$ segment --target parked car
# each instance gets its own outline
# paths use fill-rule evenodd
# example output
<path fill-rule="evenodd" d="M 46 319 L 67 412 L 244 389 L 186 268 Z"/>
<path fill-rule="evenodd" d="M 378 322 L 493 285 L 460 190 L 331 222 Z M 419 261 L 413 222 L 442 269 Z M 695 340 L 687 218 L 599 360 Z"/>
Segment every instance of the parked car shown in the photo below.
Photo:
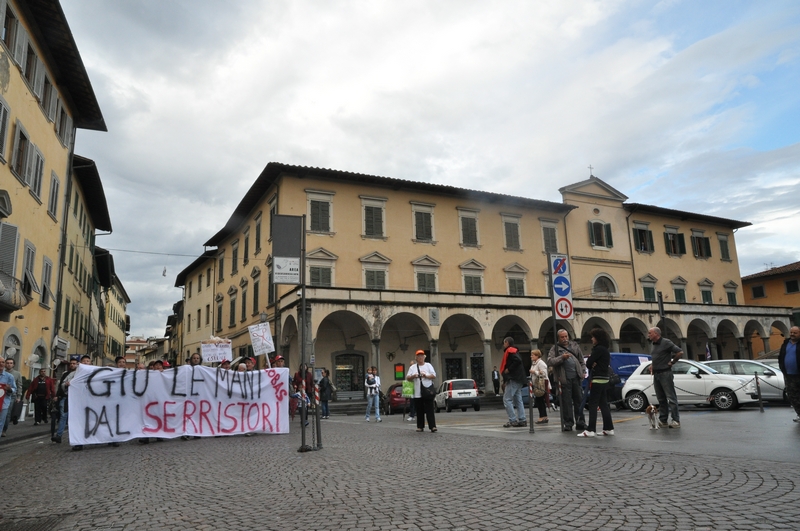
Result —
<path fill-rule="evenodd" d="M 647 363 L 651 360 L 651 356 L 646 354 L 630 353 L 623 353 L 611 352 L 611 366 L 614 371 L 620 378 L 620 382 L 615 386 L 608 390 L 608 399 L 609 403 L 615 403 L 618 409 L 623 409 L 626 402 L 622 400 L 622 390 L 624 385 L 627 380 L 641 364 Z M 585 393 L 588 393 L 588 384 L 589 380 L 585 379 L 582 383 Z"/>
<path fill-rule="evenodd" d="M 704 363 L 723 374 L 727 374 L 747 376 L 755 373 L 759 376 L 762 399 L 766 400 L 781 401 L 787 401 L 787 397 L 785 391 L 785 386 L 784 375 L 779 369 L 775 369 L 766 364 L 757 361 L 749 360 L 711 360 Z M 757 395 L 754 388 L 753 398 L 757 399 Z"/>
<path fill-rule="evenodd" d="M 402 383 L 395 383 L 390 386 L 386 393 L 386 413 L 390 415 L 396 412 L 402 413 L 406 407 L 411 407 L 408 403 L 408 399 L 402 396 Z"/>
<path fill-rule="evenodd" d="M 766 359 L 758 360 L 759 362 L 769 366 L 773 368 L 776 372 L 780 372 L 779 360 L 776 358 L 774 359 Z"/>
<path fill-rule="evenodd" d="M 672 367 L 676 392 L 679 404 L 684 405 L 705 405 L 710 403 L 720 410 L 728 410 L 735 409 L 745 403 L 750 403 L 755 401 L 752 397 L 755 391 L 755 386 L 751 377 L 721 374 L 711 367 L 690 360 L 679 360 Z M 630 409 L 637 412 L 645 410 L 648 404 L 658 404 L 653 383 L 653 377 L 650 373 L 651 362 L 640 365 L 628 379 L 623 388 L 622 393 Z"/>
<path fill-rule="evenodd" d="M 480 411 L 481 406 L 477 383 L 471 379 L 455 379 L 443 381 L 440 386 L 434 400 L 435 411 L 438 412 L 442 409 L 451 412 L 453 408 L 461 408 L 462 411 L 466 411 L 468 407 L 472 407 L 476 411 Z"/>

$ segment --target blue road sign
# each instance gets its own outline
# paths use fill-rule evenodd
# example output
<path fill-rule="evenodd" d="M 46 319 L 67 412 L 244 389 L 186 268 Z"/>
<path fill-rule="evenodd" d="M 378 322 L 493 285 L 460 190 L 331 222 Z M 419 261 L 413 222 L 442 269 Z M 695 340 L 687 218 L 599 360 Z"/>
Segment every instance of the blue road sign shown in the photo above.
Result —
<path fill-rule="evenodd" d="M 552 264 L 553 270 L 553 274 L 563 274 L 567 272 L 567 263 L 565 255 L 564 257 L 559 257 L 554 259 Z"/>
<path fill-rule="evenodd" d="M 568 296 L 571 290 L 571 286 L 569 280 L 565 277 L 559 276 L 554 278 L 553 283 L 553 288 L 556 294 L 560 297 L 564 297 Z"/>

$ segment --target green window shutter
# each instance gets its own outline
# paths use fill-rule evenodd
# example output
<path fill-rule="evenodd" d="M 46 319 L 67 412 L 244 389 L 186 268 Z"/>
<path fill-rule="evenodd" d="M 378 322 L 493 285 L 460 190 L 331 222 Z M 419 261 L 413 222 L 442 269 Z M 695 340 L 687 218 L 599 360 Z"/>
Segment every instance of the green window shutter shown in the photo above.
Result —
<path fill-rule="evenodd" d="M 477 231 L 476 218 L 462 217 L 461 219 L 463 244 L 472 246 L 477 245 Z"/>
<path fill-rule="evenodd" d="M 645 301 L 652 302 L 656 301 L 656 297 L 655 288 L 651 287 L 644 287 L 643 290 Z"/>
<path fill-rule="evenodd" d="M 730 260 L 730 255 L 729 251 L 728 242 L 727 240 L 719 240 L 720 245 L 721 257 L 724 260 Z"/>
<path fill-rule="evenodd" d="M 707 237 L 703 237 L 702 240 L 705 251 L 705 255 L 707 258 L 711 258 L 712 254 L 711 255 L 711 250 L 710 239 Z"/>
<path fill-rule="evenodd" d="M 686 247 L 685 243 L 684 234 L 680 233 L 677 235 L 678 241 L 678 250 L 679 254 L 684 255 L 686 254 Z"/>
<path fill-rule="evenodd" d="M 432 240 L 432 232 L 431 215 L 427 212 L 415 212 L 416 235 L 416 239 L 422 241 L 428 241 Z"/>
<path fill-rule="evenodd" d="M 729 306 L 730 305 L 735 305 L 737 304 L 736 299 L 736 293 L 734 292 L 727 292 L 727 297 Z"/>
<path fill-rule="evenodd" d="M 613 247 L 613 241 L 612 236 L 611 225 L 609 224 L 604 224 L 604 229 L 606 241 L 605 244 L 606 247 L 611 248 Z"/>
<path fill-rule="evenodd" d="M 681 303 L 685 303 L 686 299 L 685 290 L 676 288 L 674 291 L 675 298 L 676 302 Z"/>
<path fill-rule="evenodd" d="M 544 241 L 544 248 L 545 252 L 549 253 L 553 253 L 557 252 L 557 242 L 556 229 L 553 227 L 543 227 Z"/>
<path fill-rule="evenodd" d="M 323 286 L 330 287 L 332 284 L 332 270 L 329 268 L 321 268 L 321 285 Z"/>
<path fill-rule="evenodd" d="M 694 257 L 698 257 L 698 246 L 697 237 L 693 236 L 691 236 L 691 243 Z"/>
<path fill-rule="evenodd" d="M 670 240 L 670 233 L 665 232 L 663 233 L 664 235 L 665 247 L 667 254 L 674 254 L 672 246 Z"/>
<path fill-rule="evenodd" d="M 321 279 L 320 267 L 309 267 L 310 275 L 310 282 L 312 286 L 316 286 L 320 285 Z"/>
<path fill-rule="evenodd" d="M 648 251 L 649 252 L 653 252 L 654 250 L 654 246 L 653 235 L 652 231 L 648 230 L 645 232 L 647 233 Z"/>
<path fill-rule="evenodd" d="M 596 245 L 594 233 L 594 224 L 590 221 L 589 220 L 588 225 L 589 237 L 590 243 L 592 246 Z"/>
<path fill-rule="evenodd" d="M 385 289 L 385 271 L 377 270 L 365 270 L 366 289 L 371 289 L 378 290 Z"/>
<path fill-rule="evenodd" d="M 504 222 L 505 227 L 506 243 L 506 248 L 511 249 L 520 249 L 519 230 L 519 225 L 516 223 Z"/>
<path fill-rule="evenodd" d="M 382 209 L 378 207 L 366 206 L 364 210 L 365 220 L 365 235 L 372 237 L 383 237 L 382 222 Z"/>

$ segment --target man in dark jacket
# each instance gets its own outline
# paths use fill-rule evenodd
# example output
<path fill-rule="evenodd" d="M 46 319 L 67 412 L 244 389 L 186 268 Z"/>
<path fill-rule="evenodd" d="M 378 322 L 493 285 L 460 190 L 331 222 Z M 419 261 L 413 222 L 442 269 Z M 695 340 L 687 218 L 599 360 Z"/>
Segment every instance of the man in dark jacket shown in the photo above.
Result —
<path fill-rule="evenodd" d="M 523 363 L 518 351 L 514 346 L 514 341 L 512 337 L 506 337 L 504 340 L 504 357 L 501 369 L 504 380 L 504 390 L 503 401 L 508 417 L 508 423 L 503 426 L 507 428 L 528 426 L 522 397 L 522 390 L 526 383 L 526 376 Z"/>
<path fill-rule="evenodd" d="M 797 415 L 794 421 L 800 423 L 800 327 L 794 325 L 790 330 L 790 337 L 786 339 L 781 347 L 779 357 L 779 366 L 784 375 L 785 381 L 785 391 L 788 399 L 795 411 Z"/>
<path fill-rule="evenodd" d="M 41 368 L 38 377 L 33 379 L 26 393 L 26 399 L 32 399 L 35 406 L 35 425 L 48 422 L 47 415 L 47 406 L 50 399 L 54 398 L 52 391 L 54 388 L 54 381 L 46 375 L 46 369 Z"/>
<path fill-rule="evenodd" d="M 561 387 L 561 407 L 563 424 L 562 431 L 571 431 L 574 423 L 578 431 L 586 430 L 585 417 L 581 406 L 583 399 L 581 383 L 587 372 L 584 358 L 578 342 L 570 340 L 567 330 L 561 329 L 557 333 L 558 343 L 552 347 L 548 354 L 547 365 L 552 368 L 556 379 Z"/>

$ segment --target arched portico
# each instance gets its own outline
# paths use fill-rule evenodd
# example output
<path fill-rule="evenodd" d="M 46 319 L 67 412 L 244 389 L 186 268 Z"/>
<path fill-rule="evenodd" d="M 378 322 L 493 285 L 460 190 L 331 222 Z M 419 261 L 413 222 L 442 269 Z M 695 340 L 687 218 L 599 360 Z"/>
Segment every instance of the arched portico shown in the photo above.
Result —
<path fill-rule="evenodd" d="M 703 361 L 710 356 L 710 359 L 719 359 L 716 350 L 716 344 L 713 340 L 715 336 L 712 332 L 709 325 L 703 320 L 698 318 L 691 321 L 687 330 L 687 345 L 689 350 L 686 354 L 687 358 L 699 361 Z"/>
<path fill-rule="evenodd" d="M 722 319 L 717 327 L 716 334 L 716 343 L 718 354 L 718 359 L 738 359 L 747 358 L 747 354 L 742 352 L 739 339 L 740 337 L 737 327 L 731 320 Z"/>
<path fill-rule="evenodd" d="M 648 353 L 649 350 L 647 346 L 648 334 L 648 327 L 644 322 L 637 318 L 628 318 L 623 323 L 620 329 L 618 342 L 619 352 L 642 353 Z"/>
<path fill-rule="evenodd" d="M 438 341 L 439 361 L 433 365 L 441 376 L 439 381 L 457 378 L 473 378 L 480 388 L 485 388 L 486 380 L 486 355 L 483 329 L 474 317 L 464 314 L 455 314 L 448 317 L 442 324 Z"/>

